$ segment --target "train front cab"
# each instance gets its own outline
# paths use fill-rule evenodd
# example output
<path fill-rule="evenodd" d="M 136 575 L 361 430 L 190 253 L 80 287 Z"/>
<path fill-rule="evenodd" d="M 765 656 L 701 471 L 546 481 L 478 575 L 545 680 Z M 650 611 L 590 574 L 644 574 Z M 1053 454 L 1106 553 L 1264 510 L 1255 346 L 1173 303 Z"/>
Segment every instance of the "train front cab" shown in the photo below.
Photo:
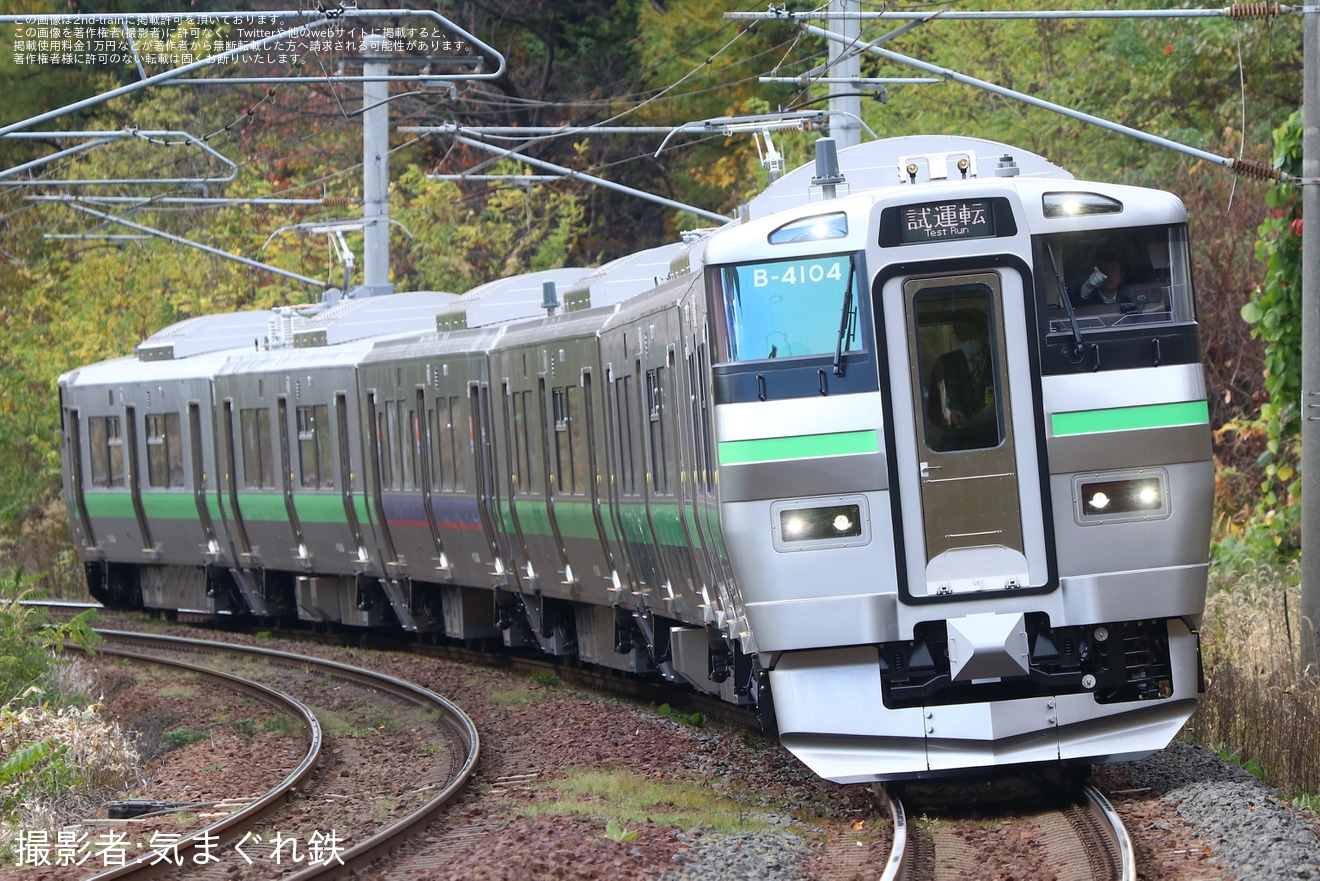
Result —
<path fill-rule="evenodd" d="M 1114 187 L 1079 214 L 1055 211 L 1057 182 L 985 184 L 973 199 L 926 194 L 876 203 L 861 263 L 879 268 L 858 326 L 872 318 L 880 394 L 855 394 L 831 411 L 832 388 L 799 398 L 792 416 L 772 412 L 771 379 L 791 368 L 768 360 L 716 369 L 755 381 L 759 397 L 720 408 L 721 501 L 756 643 L 767 668 L 782 742 L 818 774 L 844 783 L 1029 762 L 1084 762 L 1144 756 L 1166 745 L 1194 708 L 1201 687 L 1196 632 L 1203 605 L 1213 478 L 1181 205 L 1163 194 Z M 1121 248 L 1147 293 L 1094 312 L 1071 301 L 1102 251 Z M 735 271 L 745 290 L 785 272 L 791 261 L 758 261 Z M 950 392 L 955 362 L 980 377 L 974 397 Z M 760 448 L 778 451 L 756 480 L 735 457 L 751 453 Z M 869 418 L 879 430 L 875 448 L 833 450 L 866 432 Z M 783 438 L 783 425 L 796 423 L 825 431 Z M 820 474 L 810 495 L 798 489 L 797 472 Z M 941 218 L 978 218 L 962 229 L 940 229 Z"/>

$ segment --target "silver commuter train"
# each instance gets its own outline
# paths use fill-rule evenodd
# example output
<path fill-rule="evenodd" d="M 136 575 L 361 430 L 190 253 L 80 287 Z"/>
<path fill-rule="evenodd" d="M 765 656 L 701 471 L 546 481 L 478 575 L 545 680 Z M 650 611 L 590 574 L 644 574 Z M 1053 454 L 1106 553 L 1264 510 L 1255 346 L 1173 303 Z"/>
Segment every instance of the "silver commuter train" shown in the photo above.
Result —
<path fill-rule="evenodd" d="M 655 673 L 758 710 L 788 748 L 818 775 L 840 782 L 891 780 L 1021 763 L 1077 764 L 1138 758 L 1164 747 L 1192 712 L 1203 688 L 1197 631 L 1204 604 L 1213 486 L 1210 436 L 1183 207 L 1171 194 L 1077 180 L 1039 156 L 978 139 L 922 136 L 866 143 L 786 175 L 747 205 L 737 223 L 591 270 L 555 270 L 494 282 L 463 295 L 420 293 L 189 320 L 152 336 L 127 357 L 62 375 L 65 493 L 92 594 L 110 605 L 306 619 L 524 645 L 630 673 Z"/>

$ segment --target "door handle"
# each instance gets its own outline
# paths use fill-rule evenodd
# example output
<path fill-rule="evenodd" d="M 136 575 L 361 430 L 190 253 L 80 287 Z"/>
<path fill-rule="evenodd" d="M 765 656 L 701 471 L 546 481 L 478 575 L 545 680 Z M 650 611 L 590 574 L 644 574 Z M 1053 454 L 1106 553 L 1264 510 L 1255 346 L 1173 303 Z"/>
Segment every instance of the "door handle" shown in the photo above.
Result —
<path fill-rule="evenodd" d="M 919 466 L 920 470 L 920 477 L 924 479 L 930 477 L 929 471 L 933 470 L 938 470 L 944 466 L 931 465 L 927 462 L 921 462 Z"/>

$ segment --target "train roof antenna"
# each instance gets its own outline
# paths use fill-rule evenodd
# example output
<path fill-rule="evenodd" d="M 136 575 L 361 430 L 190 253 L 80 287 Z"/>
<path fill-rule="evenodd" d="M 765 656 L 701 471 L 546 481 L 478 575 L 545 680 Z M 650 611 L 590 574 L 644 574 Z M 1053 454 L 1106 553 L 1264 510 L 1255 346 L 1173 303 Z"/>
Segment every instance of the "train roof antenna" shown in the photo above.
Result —
<path fill-rule="evenodd" d="M 816 152 L 816 173 L 811 182 L 813 186 L 818 185 L 822 187 L 824 198 L 829 199 L 835 198 L 837 185 L 842 183 L 846 180 L 840 171 L 837 152 L 836 141 L 832 138 L 824 137 L 817 140 L 815 144 Z"/>

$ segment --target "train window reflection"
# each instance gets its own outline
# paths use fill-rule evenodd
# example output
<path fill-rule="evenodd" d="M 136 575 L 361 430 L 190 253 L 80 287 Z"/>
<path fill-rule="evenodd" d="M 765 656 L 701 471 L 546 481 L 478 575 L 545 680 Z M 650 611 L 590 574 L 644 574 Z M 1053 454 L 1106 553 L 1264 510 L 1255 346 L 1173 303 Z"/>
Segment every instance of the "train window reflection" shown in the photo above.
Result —
<path fill-rule="evenodd" d="M 1039 237 L 1035 244 L 1036 283 L 1038 294 L 1048 317 L 1047 335 L 1070 333 L 1075 329 L 1081 333 L 1194 320 L 1190 269 L 1185 225 L 1079 231 Z"/>
<path fill-rule="evenodd" d="M 925 443 L 932 452 L 951 452 L 997 447 L 1004 437 L 1001 415 L 998 360 L 992 294 L 983 284 L 964 287 L 926 289 L 915 297 L 917 356 L 923 380 Z"/>
<path fill-rule="evenodd" d="M 833 354 L 840 348 L 840 327 L 853 328 L 856 304 L 853 262 L 849 255 L 812 256 L 723 267 L 716 272 L 717 303 L 721 358 L 732 362 Z M 857 335 L 845 332 L 841 351 L 846 352 L 857 344 Z"/>

